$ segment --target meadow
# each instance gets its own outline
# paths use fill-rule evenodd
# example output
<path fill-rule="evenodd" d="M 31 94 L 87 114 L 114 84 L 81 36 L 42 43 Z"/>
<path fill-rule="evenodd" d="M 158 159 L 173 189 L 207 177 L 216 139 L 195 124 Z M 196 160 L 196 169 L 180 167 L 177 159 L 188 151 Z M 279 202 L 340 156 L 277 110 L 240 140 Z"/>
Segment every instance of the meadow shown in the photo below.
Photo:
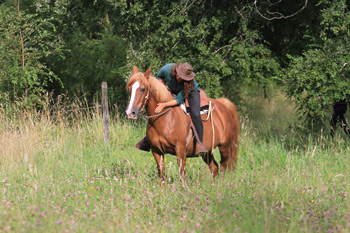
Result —
<path fill-rule="evenodd" d="M 179 179 L 175 156 L 165 155 L 166 180 L 161 184 L 152 154 L 134 149 L 133 145 L 144 136 L 146 121 L 130 121 L 113 113 L 110 120 L 110 142 L 107 146 L 103 140 L 102 116 L 98 108 L 81 110 L 84 104 L 73 106 L 62 106 L 46 111 L 22 111 L 14 109 L 9 115 L 1 108 L 0 146 L 0 232 L 350 232 L 349 170 L 350 141 L 338 131 L 337 137 L 332 141 L 326 133 L 301 137 L 291 123 L 297 121 L 295 116 L 281 113 L 294 111 L 292 107 L 286 108 L 281 99 L 252 101 L 248 110 L 242 108 L 240 120 L 241 129 L 239 157 L 236 172 L 227 173 L 213 180 L 208 168 L 201 158 L 188 159 L 186 184 Z M 219 153 L 215 149 L 215 158 L 219 160 Z"/>

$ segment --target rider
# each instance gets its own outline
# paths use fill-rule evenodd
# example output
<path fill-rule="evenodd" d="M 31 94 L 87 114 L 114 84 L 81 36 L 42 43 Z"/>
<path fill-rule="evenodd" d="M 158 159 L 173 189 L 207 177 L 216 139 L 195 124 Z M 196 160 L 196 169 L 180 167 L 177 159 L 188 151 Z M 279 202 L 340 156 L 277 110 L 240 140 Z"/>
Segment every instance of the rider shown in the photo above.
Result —
<path fill-rule="evenodd" d="M 202 121 L 200 115 L 200 100 L 199 89 L 198 84 L 194 78 L 195 74 L 191 65 L 187 62 L 183 64 L 179 63 L 170 63 L 162 67 L 159 71 L 157 75 L 157 79 L 161 81 L 163 84 L 167 85 L 170 90 L 172 94 L 176 95 L 173 99 L 167 102 L 157 104 L 157 108 L 155 109 L 155 113 L 160 113 L 164 108 L 169 107 L 175 106 L 181 104 L 186 98 L 188 99 L 189 109 L 190 115 L 196 132 L 198 136 L 196 148 L 196 154 L 207 151 L 202 143 L 203 141 L 203 126 Z M 144 150 L 149 151 L 150 147 L 138 145 L 143 141 L 148 141 L 145 137 L 141 142 L 136 145 L 137 148 Z"/>

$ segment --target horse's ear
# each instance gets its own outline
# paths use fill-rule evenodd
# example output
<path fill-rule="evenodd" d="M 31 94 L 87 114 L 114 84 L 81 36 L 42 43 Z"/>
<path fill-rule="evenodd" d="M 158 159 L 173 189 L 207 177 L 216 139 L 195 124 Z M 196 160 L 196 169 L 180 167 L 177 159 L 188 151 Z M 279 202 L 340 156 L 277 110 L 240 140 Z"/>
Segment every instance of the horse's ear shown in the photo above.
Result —
<path fill-rule="evenodd" d="M 133 74 L 137 73 L 138 72 L 138 68 L 135 66 L 133 66 L 132 73 Z"/>
<path fill-rule="evenodd" d="M 144 75 L 148 80 L 150 76 L 151 65 L 144 74 Z"/>

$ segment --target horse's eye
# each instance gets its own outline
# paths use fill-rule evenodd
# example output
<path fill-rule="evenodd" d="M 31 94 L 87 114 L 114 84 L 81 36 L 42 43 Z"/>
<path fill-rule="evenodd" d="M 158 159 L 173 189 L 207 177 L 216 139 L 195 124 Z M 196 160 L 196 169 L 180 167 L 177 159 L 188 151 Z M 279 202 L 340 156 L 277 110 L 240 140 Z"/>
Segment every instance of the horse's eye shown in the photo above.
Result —
<path fill-rule="evenodd" d="M 140 93 L 144 93 L 145 89 L 146 88 L 140 88 Z"/>

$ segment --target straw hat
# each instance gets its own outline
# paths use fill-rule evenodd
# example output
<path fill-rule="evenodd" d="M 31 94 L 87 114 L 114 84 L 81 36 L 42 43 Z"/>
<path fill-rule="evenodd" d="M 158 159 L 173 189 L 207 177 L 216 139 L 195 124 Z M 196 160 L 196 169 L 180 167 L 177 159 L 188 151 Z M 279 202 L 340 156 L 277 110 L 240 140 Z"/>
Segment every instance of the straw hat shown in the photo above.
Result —
<path fill-rule="evenodd" d="M 193 68 L 190 64 L 186 62 L 187 63 L 181 64 L 182 63 L 177 63 L 175 68 L 177 73 L 180 77 L 182 79 L 186 81 L 190 81 L 194 79 L 195 75 L 194 71 L 193 73 Z"/>

